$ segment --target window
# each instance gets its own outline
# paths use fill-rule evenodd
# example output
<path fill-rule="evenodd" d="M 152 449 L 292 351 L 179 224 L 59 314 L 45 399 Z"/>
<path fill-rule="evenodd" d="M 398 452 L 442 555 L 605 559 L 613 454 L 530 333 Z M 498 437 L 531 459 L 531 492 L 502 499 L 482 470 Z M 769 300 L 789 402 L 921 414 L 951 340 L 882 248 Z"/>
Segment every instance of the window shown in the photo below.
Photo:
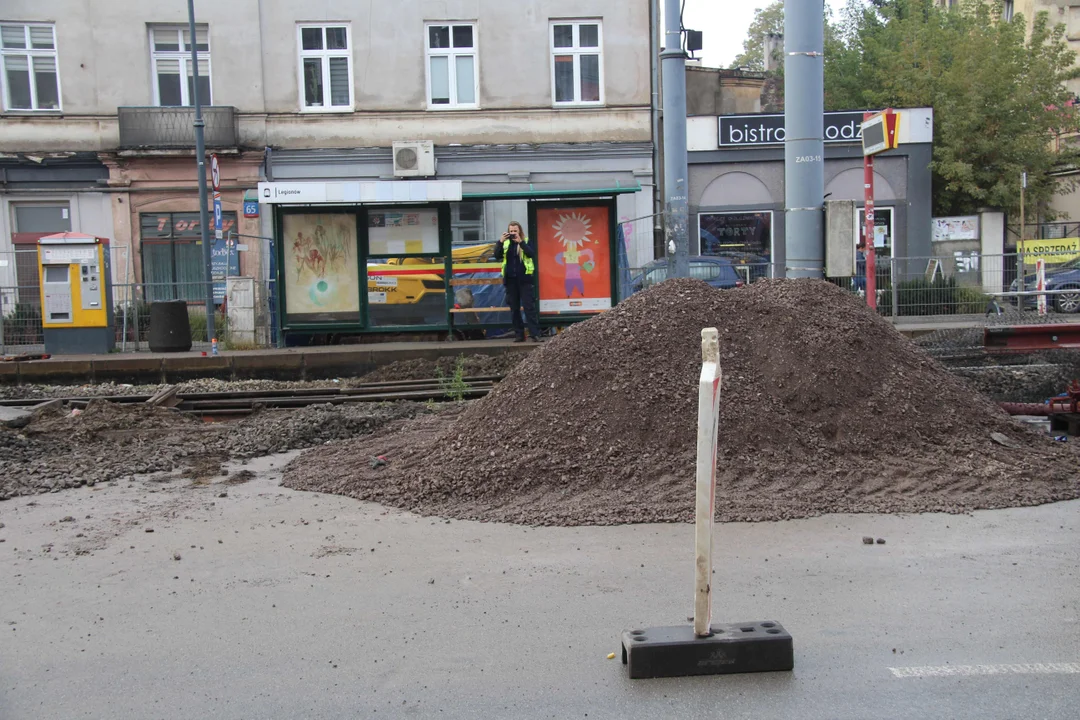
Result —
<path fill-rule="evenodd" d="M 1014 0 L 1004 0 L 1004 3 L 1002 15 L 1002 19 L 1006 22 L 1011 22 L 1014 15 Z"/>
<path fill-rule="evenodd" d="M 8 110 L 57 111 L 61 109 L 58 64 L 54 26 L 50 24 L 1 24 L 0 29 L 0 56 L 3 66 L 4 107 Z"/>
<path fill-rule="evenodd" d="M 451 204 L 451 219 L 452 241 L 453 245 L 472 245 L 479 244 L 483 241 L 484 233 L 484 202 L 459 202 Z"/>
<path fill-rule="evenodd" d="M 878 256 L 891 257 L 894 232 L 893 211 L 891 207 L 876 206 L 874 210 L 874 241 L 875 251 Z M 862 244 L 865 239 L 865 208 L 858 208 L 856 212 L 856 246 Z"/>
<path fill-rule="evenodd" d="M 184 300 L 190 302 L 204 301 L 206 296 L 205 271 L 201 242 L 200 213 L 163 213 L 144 214 L 140 216 L 142 273 L 145 301 Z M 238 274 L 238 261 L 234 255 L 226 252 L 222 258 L 218 251 L 226 247 L 224 241 L 215 242 L 211 235 L 211 241 L 215 245 L 213 275 Z M 236 227 L 236 212 L 223 212 L 223 230 L 227 233 Z M 220 302 L 224 292 L 224 282 L 214 282 L 215 301 Z M 228 265 L 227 269 L 221 266 L 225 261 Z"/>
<path fill-rule="evenodd" d="M 582 22 L 560 22 L 551 24 L 553 101 L 557 105 L 584 104 L 599 104 L 603 102 L 602 36 L 600 23 L 596 21 Z"/>
<path fill-rule="evenodd" d="M 350 28 L 346 25 L 304 25 L 298 27 L 299 39 L 299 63 L 302 109 L 308 111 L 351 111 L 353 107 L 353 86 L 350 47 Z"/>
<path fill-rule="evenodd" d="M 194 104 L 193 76 L 191 58 L 190 32 L 187 28 L 179 26 L 155 26 L 150 29 L 151 60 L 154 79 L 154 103 L 159 106 L 189 106 Z M 199 54 L 198 64 L 199 80 L 198 86 L 200 105 L 212 105 L 210 54 L 207 26 L 196 26 L 196 49 Z"/>
<path fill-rule="evenodd" d="M 477 108 L 478 84 L 478 75 L 476 71 L 476 37 L 474 24 L 429 24 L 426 28 L 426 41 L 428 93 L 429 108 Z"/>

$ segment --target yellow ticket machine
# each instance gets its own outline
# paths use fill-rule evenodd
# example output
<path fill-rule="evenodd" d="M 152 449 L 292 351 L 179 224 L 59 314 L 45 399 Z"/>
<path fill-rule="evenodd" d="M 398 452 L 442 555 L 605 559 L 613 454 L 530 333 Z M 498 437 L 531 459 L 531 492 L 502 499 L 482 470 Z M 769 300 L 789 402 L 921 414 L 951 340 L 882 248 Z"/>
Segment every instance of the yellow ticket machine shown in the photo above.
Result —
<path fill-rule="evenodd" d="M 45 347 L 49 355 L 109 353 L 115 346 L 113 319 L 111 277 L 108 249 L 103 239 L 84 234 L 67 232 L 43 237 L 39 240 L 39 275 Z"/>

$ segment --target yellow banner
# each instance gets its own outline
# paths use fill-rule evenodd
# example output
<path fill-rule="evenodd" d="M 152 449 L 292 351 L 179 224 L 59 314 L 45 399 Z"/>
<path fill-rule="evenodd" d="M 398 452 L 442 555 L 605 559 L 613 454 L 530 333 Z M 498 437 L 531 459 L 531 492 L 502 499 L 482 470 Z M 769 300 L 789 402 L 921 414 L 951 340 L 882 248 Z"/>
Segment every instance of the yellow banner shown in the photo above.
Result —
<path fill-rule="evenodd" d="M 1038 259 L 1044 259 L 1047 265 L 1061 264 L 1080 257 L 1080 237 L 1071 238 L 1030 240 L 1018 242 L 1018 252 L 1023 254 L 1024 265 L 1033 267 Z"/>

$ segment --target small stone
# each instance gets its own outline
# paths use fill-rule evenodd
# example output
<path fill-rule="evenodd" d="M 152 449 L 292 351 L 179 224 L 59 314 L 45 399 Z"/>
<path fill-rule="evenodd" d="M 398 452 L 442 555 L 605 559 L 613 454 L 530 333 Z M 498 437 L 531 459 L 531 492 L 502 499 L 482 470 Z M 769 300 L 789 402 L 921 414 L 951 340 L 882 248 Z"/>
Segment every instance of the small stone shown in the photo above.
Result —
<path fill-rule="evenodd" d="M 180 561 L 181 559 L 181 554 L 177 552 L 173 554 L 173 560 L 176 561 Z"/>
<path fill-rule="evenodd" d="M 430 579 L 429 578 L 428 584 L 433 585 L 435 582 L 434 578 Z"/>
<path fill-rule="evenodd" d="M 227 492 L 222 492 L 216 497 L 220 498 L 224 498 L 228 497 L 228 496 Z"/>
<path fill-rule="evenodd" d="M 880 545 L 882 545 L 886 544 L 886 540 L 883 538 L 877 538 L 876 543 Z"/>
<path fill-rule="evenodd" d="M 148 527 L 143 531 L 146 533 L 153 533 L 155 529 Z"/>
<path fill-rule="evenodd" d="M 871 545 L 874 544 L 874 537 L 864 536 L 862 539 L 863 544 L 867 545 Z"/>
<path fill-rule="evenodd" d="M 66 516 L 59 521 L 65 523 L 75 522 L 75 518 L 74 517 L 69 515 L 70 516 Z"/>

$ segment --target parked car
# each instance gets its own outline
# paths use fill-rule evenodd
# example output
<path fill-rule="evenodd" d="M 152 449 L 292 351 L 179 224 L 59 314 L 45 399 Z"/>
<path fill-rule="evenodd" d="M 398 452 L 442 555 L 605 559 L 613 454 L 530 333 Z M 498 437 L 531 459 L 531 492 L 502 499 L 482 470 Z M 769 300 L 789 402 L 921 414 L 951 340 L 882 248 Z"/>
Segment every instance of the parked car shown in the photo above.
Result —
<path fill-rule="evenodd" d="M 1046 271 L 1046 291 L 1068 291 L 1047 295 L 1047 305 L 1060 313 L 1080 313 L 1080 257 L 1059 265 L 1053 266 L 1048 265 Z M 1022 306 L 1026 308 L 1033 308 L 1037 306 L 1037 294 L 1021 297 L 1013 296 L 1011 301 L 1014 306 Z M 1031 274 L 1024 277 L 1024 290 L 1029 292 L 1036 289 L 1036 274 Z M 1015 279 L 1009 288 L 1013 292 L 1018 291 L 1019 282 Z"/>
<path fill-rule="evenodd" d="M 691 278 L 702 280 L 713 287 L 720 289 L 729 289 L 743 286 L 744 282 L 730 259 L 711 256 L 696 256 L 689 258 Z M 668 258 L 660 258 L 645 265 L 640 274 L 631 279 L 630 292 L 637 292 L 662 282 L 668 278 Z"/>

